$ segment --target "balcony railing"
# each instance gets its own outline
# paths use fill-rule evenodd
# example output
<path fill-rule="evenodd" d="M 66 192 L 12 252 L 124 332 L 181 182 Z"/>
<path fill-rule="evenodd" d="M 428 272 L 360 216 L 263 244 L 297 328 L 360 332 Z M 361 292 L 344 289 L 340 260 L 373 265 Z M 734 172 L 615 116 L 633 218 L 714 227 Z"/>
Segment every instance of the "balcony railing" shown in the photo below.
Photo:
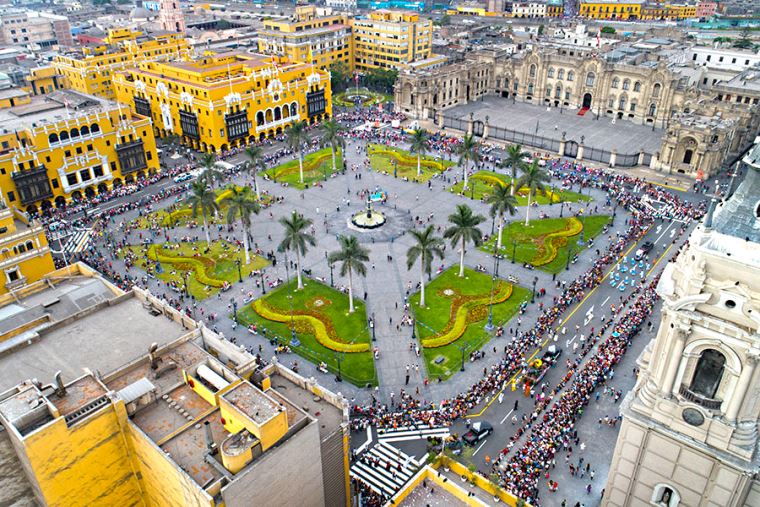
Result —
<path fill-rule="evenodd" d="M 719 410 L 723 401 L 704 397 L 689 390 L 687 386 L 682 384 L 679 389 L 679 395 L 689 401 L 699 405 L 709 410 Z"/>

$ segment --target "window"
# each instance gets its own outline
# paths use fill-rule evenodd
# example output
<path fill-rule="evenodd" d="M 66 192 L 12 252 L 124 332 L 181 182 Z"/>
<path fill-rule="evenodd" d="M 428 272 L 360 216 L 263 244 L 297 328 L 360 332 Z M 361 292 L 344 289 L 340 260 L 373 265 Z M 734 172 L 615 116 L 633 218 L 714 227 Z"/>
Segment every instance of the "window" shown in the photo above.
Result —
<path fill-rule="evenodd" d="M 723 375 L 725 364 L 725 356 L 716 350 L 712 349 L 707 349 L 700 354 L 689 388 L 691 392 L 709 399 L 715 399 L 716 394 Z M 691 149 L 686 151 L 691 154 Z"/>
<path fill-rule="evenodd" d="M 17 267 L 10 270 L 6 271 L 6 274 L 8 282 L 14 282 L 20 279 L 20 273 L 18 267 Z"/>
<path fill-rule="evenodd" d="M 554 74 L 555 74 L 554 68 L 550 67 L 548 70 L 547 75 L 548 78 L 554 78 Z"/>
<path fill-rule="evenodd" d="M 626 78 L 623 82 L 622 87 L 623 90 L 629 90 L 630 86 L 630 81 L 627 79 Z"/>
<path fill-rule="evenodd" d="M 689 149 L 688 149 L 684 151 L 683 162 L 685 164 L 691 164 L 691 163 L 693 156 L 693 150 Z"/>
<path fill-rule="evenodd" d="M 9 202 L 14 202 L 15 200 L 15 195 L 13 191 L 9 191 L 7 195 L 8 195 L 8 198 Z"/>
<path fill-rule="evenodd" d="M 593 72 L 589 72 L 586 77 L 586 86 L 594 86 L 595 80 L 595 75 Z"/>
<path fill-rule="evenodd" d="M 567 80 L 570 81 L 574 81 L 574 73 L 573 71 L 569 71 L 567 76 Z"/>
<path fill-rule="evenodd" d="M 536 65 L 534 64 L 533 63 L 530 67 L 529 72 L 529 76 L 531 77 L 535 77 L 536 75 Z"/>
<path fill-rule="evenodd" d="M 558 74 L 558 79 L 563 80 L 565 76 L 565 70 L 563 69 L 559 69 Z M 568 76 L 570 75 L 569 73 Z"/>
<path fill-rule="evenodd" d="M 78 181 L 76 173 L 71 173 L 66 175 L 68 185 L 71 186 L 75 185 L 79 182 Z"/>
<path fill-rule="evenodd" d="M 612 81 L 611 86 L 612 88 L 617 89 L 619 86 L 619 80 L 618 78 L 614 78 Z"/>
<path fill-rule="evenodd" d="M 654 488 L 651 500 L 652 504 L 659 507 L 677 507 L 680 501 L 680 496 L 677 491 L 673 487 L 663 484 L 659 484 Z"/>
<path fill-rule="evenodd" d="M 649 108 L 648 116 L 652 116 L 652 117 L 656 115 L 656 104 L 652 103 Z"/>
<path fill-rule="evenodd" d="M 652 95 L 652 97 L 656 98 L 660 96 L 661 86 L 659 83 L 656 83 L 653 88 Z"/>

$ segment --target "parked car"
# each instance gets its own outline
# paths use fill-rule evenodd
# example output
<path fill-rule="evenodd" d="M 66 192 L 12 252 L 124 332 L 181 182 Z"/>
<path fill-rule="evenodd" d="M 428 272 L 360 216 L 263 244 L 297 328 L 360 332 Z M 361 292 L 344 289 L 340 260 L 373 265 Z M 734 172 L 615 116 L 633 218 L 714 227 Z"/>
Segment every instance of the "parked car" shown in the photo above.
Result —
<path fill-rule="evenodd" d="M 640 260 L 653 249 L 654 245 L 651 241 L 647 241 L 637 250 L 635 254 L 635 258 L 636 260 Z"/>
<path fill-rule="evenodd" d="M 473 423 L 470 429 L 463 437 L 464 442 L 469 445 L 473 446 L 488 436 L 493 432 L 493 428 L 491 424 L 485 421 L 478 421 Z"/>
<path fill-rule="evenodd" d="M 173 179 L 175 183 L 180 183 L 184 181 L 188 180 L 192 178 L 192 175 L 188 173 L 181 173 L 174 177 Z"/>

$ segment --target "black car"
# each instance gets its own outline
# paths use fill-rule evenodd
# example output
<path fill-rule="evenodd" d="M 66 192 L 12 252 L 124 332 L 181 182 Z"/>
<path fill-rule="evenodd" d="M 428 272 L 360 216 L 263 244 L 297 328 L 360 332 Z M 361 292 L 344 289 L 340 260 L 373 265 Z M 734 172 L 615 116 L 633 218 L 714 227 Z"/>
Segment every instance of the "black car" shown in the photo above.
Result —
<path fill-rule="evenodd" d="M 637 250 L 635 254 L 635 258 L 636 260 L 640 260 L 654 248 L 654 243 L 650 242 L 652 241 L 647 241 Z"/>
<path fill-rule="evenodd" d="M 473 446 L 485 438 L 493 432 L 493 428 L 490 423 L 483 421 L 479 421 L 472 424 L 471 428 L 462 438 L 466 444 Z"/>

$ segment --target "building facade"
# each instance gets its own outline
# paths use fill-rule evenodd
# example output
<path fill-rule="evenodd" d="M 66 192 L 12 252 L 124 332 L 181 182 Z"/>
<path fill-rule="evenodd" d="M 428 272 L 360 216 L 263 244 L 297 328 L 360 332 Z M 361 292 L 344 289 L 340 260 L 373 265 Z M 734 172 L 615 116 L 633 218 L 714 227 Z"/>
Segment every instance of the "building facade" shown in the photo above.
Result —
<path fill-rule="evenodd" d="M 36 45 L 42 48 L 49 48 L 54 46 L 69 47 L 74 46 L 69 20 L 64 16 L 49 13 L 14 9 L 3 13 L 0 17 L 0 43 L 24 46 L 32 46 Z"/>
<path fill-rule="evenodd" d="M 427 59 L 431 56 L 433 28 L 432 21 L 421 18 L 418 14 L 406 11 L 398 11 L 378 10 L 370 13 L 365 17 L 355 17 L 352 21 L 353 44 L 355 57 L 355 68 L 359 71 L 366 71 L 377 68 L 392 69 L 402 69 L 406 63 Z"/>
<path fill-rule="evenodd" d="M 521 2 L 512 2 L 512 16 L 516 18 L 543 18 L 547 16 L 547 3 L 540 1 L 525 1 Z"/>
<path fill-rule="evenodd" d="M 150 118 L 135 114 L 113 102 L 67 90 L 58 90 L 44 95 L 25 97 L 15 106 L 0 110 L 0 127 L 4 132 L 0 138 L 0 187 L 8 204 L 32 214 L 87 198 L 159 171 L 159 162 Z"/>
<path fill-rule="evenodd" d="M 612 20 L 616 19 L 623 20 L 633 20 L 640 19 L 642 7 L 644 0 L 621 0 L 619 1 L 611 0 L 605 1 L 580 1 L 579 16 L 588 18 Z"/>
<path fill-rule="evenodd" d="M 760 333 L 759 307 L 760 287 L 760 209 L 757 201 L 760 191 L 760 147 L 756 147 L 747 158 L 747 176 L 731 197 L 715 207 L 714 200 L 704 221 L 692 234 L 687 247 L 675 263 L 667 264 L 657 288 L 663 301 L 662 320 L 656 338 L 650 342 L 638 360 L 640 371 L 636 385 L 620 406 L 623 419 L 602 503 L 606 506 L 658 505 L 663 507 L 692 506 L 736 507 L 760 505 L 760 483 L 758 479 L 758 420 L 760 416 Z"/>
<path fill-rule="evenodd" d="M 333 116 L 329 73 L 303 63 L 294 63 L 273 57 L 240 52 L 210 53 L 198 59 L 165 63 L 153 62 L 140 63 L 134 68 L 120 71 L 113 77 L 118 101 L 129 106 L 134 113 L 152 118 L 155 133 L 159 136 L 177 135 L 184 144 L 205 152 L 217 152 L 281 134 L 288 125 L 299 120 L 312 124 Z"/>
<path fill-rule="evenodd" d="M 4 273 L 0 280 L 0 295 L 21 289 L 28 285 L 36 282 L 55 269 L 44 228 L 36 221 L 30 219 L 25 213 L 21 213 L 16 207 L 9 207 L 4 202 L 0 202 L 0 269 Z"/>
<path fill-rule="evenodd" d="M 564 4 L 563 0 L 547 0 L 546 7 L 546 17 L 554 17 L 558 18 L 563 17 L 564 13 Z"/>
<path fill-rule="evenodd" d="M 159 0 L 159 22 L 163 30 L 180 34 L 184 34 L 186 30 L 186 25 L 183 12 L 182 12 L 180 4 L 178 0 Z"/>
<path fill-rule="evenodd" d="M 285 57 L 288 61 L 313 64 L 320 69 L 326 69 L 336 62 L 343 62 L 349 70 L 353 70 L 354 64 L 353 41 L 349 19 L 345 14 L 333 14 L 329 11 L 312 6 L 301 6 L 296 8 L 295 20 L 282 21 L 276 20 L 264 20 L 264 29 L 258 32 L 259 38 L 258 46 L 261 53 Z"/>
<path fill-rule="evenodd" d="M 189 45 L 183 34 L 173 33 L 151 36 L 147 36 L 129 29 L 110 30 L 105 44 L 84 47 L 81 51 L 56 56 L 52 64 L 56 71 L 65 78 L 68 87 L 81 92 L 111 99 L 115 97 L 112 82 L 112 75 L 115 71 L 133 66 L 139 62 L 148 61 L 174 60 L 189 53 Z"/>

